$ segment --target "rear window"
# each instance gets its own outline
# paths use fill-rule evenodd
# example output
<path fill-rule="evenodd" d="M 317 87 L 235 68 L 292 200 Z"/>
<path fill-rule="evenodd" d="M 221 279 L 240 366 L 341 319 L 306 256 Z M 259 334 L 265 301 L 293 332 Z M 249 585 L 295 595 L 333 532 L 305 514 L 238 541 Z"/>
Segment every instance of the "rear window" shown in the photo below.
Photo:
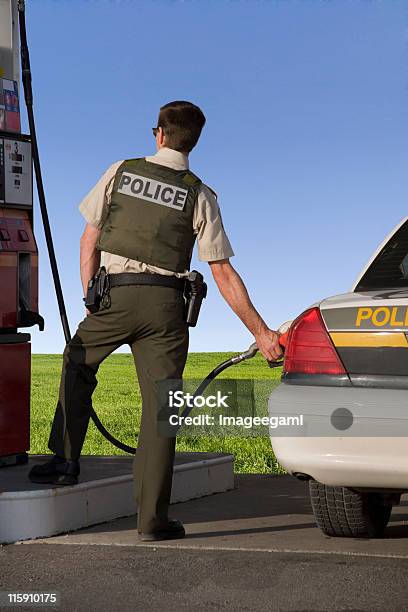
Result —
<path fill-rule="evenodd" d="M 385 288 L 398 287 L 408 287 L 408 220 L 393 236 L 377 256 L 367 271 L 360 280 L 355 291 L 366 291 Z"/>

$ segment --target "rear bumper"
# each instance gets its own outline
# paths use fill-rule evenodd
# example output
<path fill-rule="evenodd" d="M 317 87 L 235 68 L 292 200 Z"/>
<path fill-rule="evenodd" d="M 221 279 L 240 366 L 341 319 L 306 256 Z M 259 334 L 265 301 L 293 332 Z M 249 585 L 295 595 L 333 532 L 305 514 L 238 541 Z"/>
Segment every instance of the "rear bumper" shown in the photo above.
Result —
<path fill-rule="evenodd" d="M 295 426 L 278 426 L 270 428 L 271 442 L 278 461 L 290 473 L 304 473 L 325 484 L 334 486 L 367 487 L 393 489 L 408 489 L 408 392 L 403 390 L 321 387 L 282 384 L 272 392 L 269 401 L 269 417 L 298 417 Z M 346 414 L 345 420 L 337 420 L 332 416 L 335 411 Z M 348 428 L 339 430 L 338 425 Z"/>

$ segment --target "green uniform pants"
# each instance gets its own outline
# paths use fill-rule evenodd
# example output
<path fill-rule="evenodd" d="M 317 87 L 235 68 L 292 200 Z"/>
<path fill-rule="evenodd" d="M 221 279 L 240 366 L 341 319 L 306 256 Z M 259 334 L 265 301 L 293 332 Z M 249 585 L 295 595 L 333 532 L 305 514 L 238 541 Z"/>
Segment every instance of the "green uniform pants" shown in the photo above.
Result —
<path fill-rule="evenodd" d="M 134 466 L 135 495 L 138 506 L 138 531 L 147 533 L 161 528 L 167 523 L 170 497 L 175 449 L 175 438 L 161 436 L 157 431 L 157 414 L 158 408 L 156 382 L 171 379 L 181 379 L 185 365 L 188 349 L 188 327 L 183 318 L 183 293 L 170 287 L 142 286 L 131 285 L 111 288 L 111 306 L 88 316 L 81 322 L 75 335 L 67 345 L 64 354 L 59 398 L 48 445 L 53 452 L 68 459 L 79 459 L 88 426 L 92 404 L 92 394 L 97 384 L 96 374 L 102 361 L 117 348 L 124 344 L 130 345 L 134 359 L 142 396 L 142 420 Z"/>

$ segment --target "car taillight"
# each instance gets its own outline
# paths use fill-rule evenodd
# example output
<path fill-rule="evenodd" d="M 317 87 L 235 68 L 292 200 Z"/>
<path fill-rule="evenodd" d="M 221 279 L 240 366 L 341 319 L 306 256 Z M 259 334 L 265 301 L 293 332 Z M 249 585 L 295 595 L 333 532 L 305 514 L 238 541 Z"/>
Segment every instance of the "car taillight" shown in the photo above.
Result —
<path fill-rule="evenodd" d="M 342 375 L 346 374 L 344 367 L 332 343 L 321 316 L 319 308 L 316 307 L 306 311 L 295 320 L 290 329 L 285 354 L 285 358 L 283 370 L 283 374 L 298 373 L 319 375 Z"/>

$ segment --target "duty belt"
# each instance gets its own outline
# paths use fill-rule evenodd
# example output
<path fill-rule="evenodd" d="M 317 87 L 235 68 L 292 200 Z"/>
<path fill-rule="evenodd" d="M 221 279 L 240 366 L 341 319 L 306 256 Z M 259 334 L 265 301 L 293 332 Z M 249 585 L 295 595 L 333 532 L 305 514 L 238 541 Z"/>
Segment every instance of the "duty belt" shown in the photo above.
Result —
<path fill-rule="evenodd" d="M 161 274 L 135 273 L 117 273 L 108 275 L 109 283 L 110 288 L 119 286 L 132 285 L 140 285 L 161 286 L 174 288 L 184 292 L 185 284 L 185 279 L 179 278 L 172 276 L 165 276 Z"/>

